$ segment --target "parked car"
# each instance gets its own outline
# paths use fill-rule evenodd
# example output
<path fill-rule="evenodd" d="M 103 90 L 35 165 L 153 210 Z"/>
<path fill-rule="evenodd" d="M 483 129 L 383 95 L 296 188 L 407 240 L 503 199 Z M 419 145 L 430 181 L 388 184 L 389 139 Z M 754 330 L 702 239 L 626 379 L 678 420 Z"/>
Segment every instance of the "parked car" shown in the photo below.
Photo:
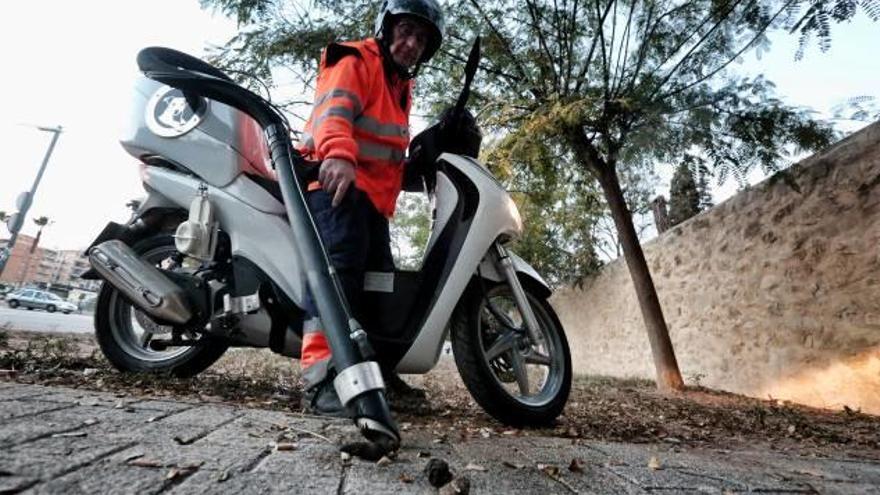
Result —
<path fill-rule="evenodd" d="M 61 311 L 65 314 L 69 314 L 78 310 L 76 305 L 62 299 L 58 296 L 49 292 L 33 289 L 21 289 L 16 291 L 9 293 L 6 298 L 8 306 L 11 308 L 23 307 L 29 310 L 37 308 L 44 309 L 49 312 Z"/>
<path fill-rule="evenodd" d="M 6 284 L 0 284 L 0 300 L 4 300 L 8 294 L 12 292 L 14 289 L 14 287 L 5 285 Z"/>

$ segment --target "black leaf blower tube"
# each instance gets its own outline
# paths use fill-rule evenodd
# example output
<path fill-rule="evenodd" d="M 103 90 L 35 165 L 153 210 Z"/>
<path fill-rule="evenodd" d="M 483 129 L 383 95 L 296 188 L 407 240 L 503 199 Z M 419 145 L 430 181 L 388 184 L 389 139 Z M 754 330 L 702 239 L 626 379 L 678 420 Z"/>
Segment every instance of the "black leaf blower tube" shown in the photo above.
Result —
<path fill-rule="evenodd" d="M 387 451 L 398 448 L 400 440 L 399 430 L 391 415 L 384 393 L 384 386 L 378 364 L 373 361 L 366 361 L 362 351 L 369 348 L 365 334 L 358 323 L 348 313 L 339 282 L 319 237 L 312 217 L 307 207 L 300 185 L 292 167 L 302 165 L 302 158 L 293 150 L 285 126 L 279 122 L 264 128 L 273 162 L 278 175 L 279 183 L 290 223 L 301 248 L 302 261 L 307 275 L 307 282 L 316 304 L 332 354 L 333 363 L 338 372 L 334 385 L 341 400 L 354 414 L 354 419 L 364 436 Z"/>

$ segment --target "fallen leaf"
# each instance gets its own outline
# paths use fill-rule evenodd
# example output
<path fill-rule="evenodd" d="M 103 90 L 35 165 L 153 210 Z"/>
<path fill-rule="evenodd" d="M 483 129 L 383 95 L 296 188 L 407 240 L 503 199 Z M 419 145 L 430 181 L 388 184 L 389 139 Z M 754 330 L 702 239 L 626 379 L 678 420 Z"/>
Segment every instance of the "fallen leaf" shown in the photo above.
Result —
<path fill-rule="evenodd" d="M 380 467 L 384 467 L 390 465 L 392 462 L 390 458 L 386 456 L 382 456 L 376 463 L 376 465 Z"/>
<path fill-rule="evenodd" d="M 340 455 L 341 461 L 344 463 L 350 462 L 352 455 L 346 452 L 341 452 Z"/>
<path fill-rule="evenodd" d="M 116 409 L 121 409 L 125 407 L 125 403 L 123 400 L 119 400 L 114 407 Z"/>
<path fill-rule="evenodd" d="M 484 472 L 488 469 L 480 465 L 472 463 L 468 463 L 464 469 L 468 471 L 475 471 Z"/>
<path fill-rule="evenodd" d="M 525 466 L 521 464 L 514 463 L 510 461 L 503 461 L 502 464 L 503 466 L 508 467 L 514 469 L 523 469 Z"/>
<path fill-rule="evenodd" d="M 223 482 L 227 481 L 230 477 L 231 476 L 229 471 L 228 470 L 224 470 L 220 475 L 217 480 L 219 482 Z"/>
<path fill-rule="evenodd" d="M 424 458 L 431 457 L 431 452 L 427 451 L 420 451 L 417 453 L 417 457 L 420 458 Z"/>
<path fill-rule="evenodd" d="M 161 416 L 154 416 L 149 418 L 145 421 L 148 423 L 152 423 L 158 420 L 159 419 L 161 419 Z"/>
<path fill-rule="evenodd" d="M 127 462 L 128 465 L 139 467 L 156 468 L 162 467 L 163 463 L 157 460 L 146 458 L 139 457 L 141 458 L 135 458 Z"/>
<path fill-rule="evenodd" d="M 407 483 L 411 483 L 415 480 L 412 477 L 404 473 L 400 475 L 398 479 L 402 482 Z"/>
<path fill-rule="evenodd" d="M 657 470 L 661 469 L 661 465 L 660 462 L 656 456 L 652 456 L 648 463 L 648 467 L 653 470 Z"/>
<path fill-rule="evenodd" d="M 468 478 L 464 477 L 460 477 L 455 479 L 451 482 L 444 486 L 439 490 L 438 495 L 468 495 L 470 488 L 470 482 Z"/>
<path fill-rule="evenodd" d="M 552 477 L 558 476 L 560 470 L 557 466 L 550 464 L 538 464 L 537 467 L 539 470 Z"/>
<path fill-rule="evenodd" d="M 166 476 L 166 480 L 174 480 L 183 477 L 187 476 L 195 471 L 197 469 L 188 467 L 178 468 L 177 467 L 171 469 Z"/>
<path fill-rule="evenodd" d="M 93 418 L 88 418 L 90 419 L 87 419 L 82 423 L 86 426 L 91 426 L 96 424 L 100 422 L 98 420 Z"/>
<path fill-rule="evenodd" d="M 582 459 L 574 458 L 569 465 L 568 469 L 572 472 L 579 473 L 584 473 L 583 463 Z"/>

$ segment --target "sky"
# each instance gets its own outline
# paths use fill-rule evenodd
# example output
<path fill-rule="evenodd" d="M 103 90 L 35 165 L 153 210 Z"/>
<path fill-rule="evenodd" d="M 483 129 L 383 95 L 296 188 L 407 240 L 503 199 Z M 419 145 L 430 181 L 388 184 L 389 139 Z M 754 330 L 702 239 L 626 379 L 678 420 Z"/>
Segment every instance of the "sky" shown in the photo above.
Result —
<path fill-rule="evenodd" d="M 145 46 L 165 45 L 200 57 L 209 44 L 221 44 L 237 31 L 233 21 L 200 9 L 198 0 L 127 0 L 114 2 L 89 0 L 75 2 L 32 0 L 6 7 L 0 21 L 0 60 L 3 64 L 0 91 L 5 97 L 0 115 L 0 210 L 12 212 L 19 193 L 30 189 L 52 135 L 34 128 L 64 126 L 21 233 L 33 235 L 37 232 L 32 217 L 47 216 L 54 222 L 44 230 L 42 246 L 58 249 L 79 249 L 88 245 L 108 221 L 122 222 L 128 218 L 127 201 L 145 195 L 138 179 L 137 163 L 118 143 L 119 132 L 126 121 L 132 84 L 138 74 L 135 62 L 136 53 Z M 828 53 L 820 53 L 814 42 L 803 61 L 794 62 L 795 36 L 775 36 L 772 50 L 759 60 L 750 53 L 739 70 L 754 74 L 763 73 L 777 84 L 777 93 L 791 104 L 809 106 L 827 114 L 833 106 L 855 95 L 880 96 L 880 59 L 874 52 L 880 41 L 880 25 L 861 18 L 849 26 L 835 27 L 832 48 Z M 716 189 L 716 203 L 736 191 L 732 182 Z M 845 129 L 851 131 L 865 124 L 848 124 Z M 658 193 L 668 190 L 668 184 L 660 184 Z M 4 226 L 0 226 L 0 238 L 8 235 Z"/>

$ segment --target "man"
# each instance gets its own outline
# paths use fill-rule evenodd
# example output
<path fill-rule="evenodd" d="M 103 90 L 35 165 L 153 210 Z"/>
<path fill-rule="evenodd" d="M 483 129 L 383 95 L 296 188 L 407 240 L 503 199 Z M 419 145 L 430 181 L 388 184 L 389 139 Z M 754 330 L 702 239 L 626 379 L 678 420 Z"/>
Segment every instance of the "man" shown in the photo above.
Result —
<path fill-rule="evenodd" d="M 375 37 L 363 41 L 330 44 L 322 55 L 313 112 L 306 126 L 300 151 L 307 159 L 321 162 L 317 181 L 308 184 L 306 198 L 332 263 L 340 277 L 346 297 L 354 314 L 358 316 L 365 271 L 392 271 L 394 266 L 390 248 L 388 220 L 393 214 L 402 183 L 404 154 L 409 142 L 409 117 L 413 79 L 421 66 L 435 54 L 442 40 L 443 20 L 437 0 L 388 0 L 383 3 L 376 21 Z M 314 304 L 309 300 L 306 307 L 301 363 L 306 390 L 306 407 L 316 413 L 338 415 L 346 414 L 332 386 L 332 373 L 329 368 L 331 354 Z M 403 383 L 392 373 L 391 378 Z"/>

